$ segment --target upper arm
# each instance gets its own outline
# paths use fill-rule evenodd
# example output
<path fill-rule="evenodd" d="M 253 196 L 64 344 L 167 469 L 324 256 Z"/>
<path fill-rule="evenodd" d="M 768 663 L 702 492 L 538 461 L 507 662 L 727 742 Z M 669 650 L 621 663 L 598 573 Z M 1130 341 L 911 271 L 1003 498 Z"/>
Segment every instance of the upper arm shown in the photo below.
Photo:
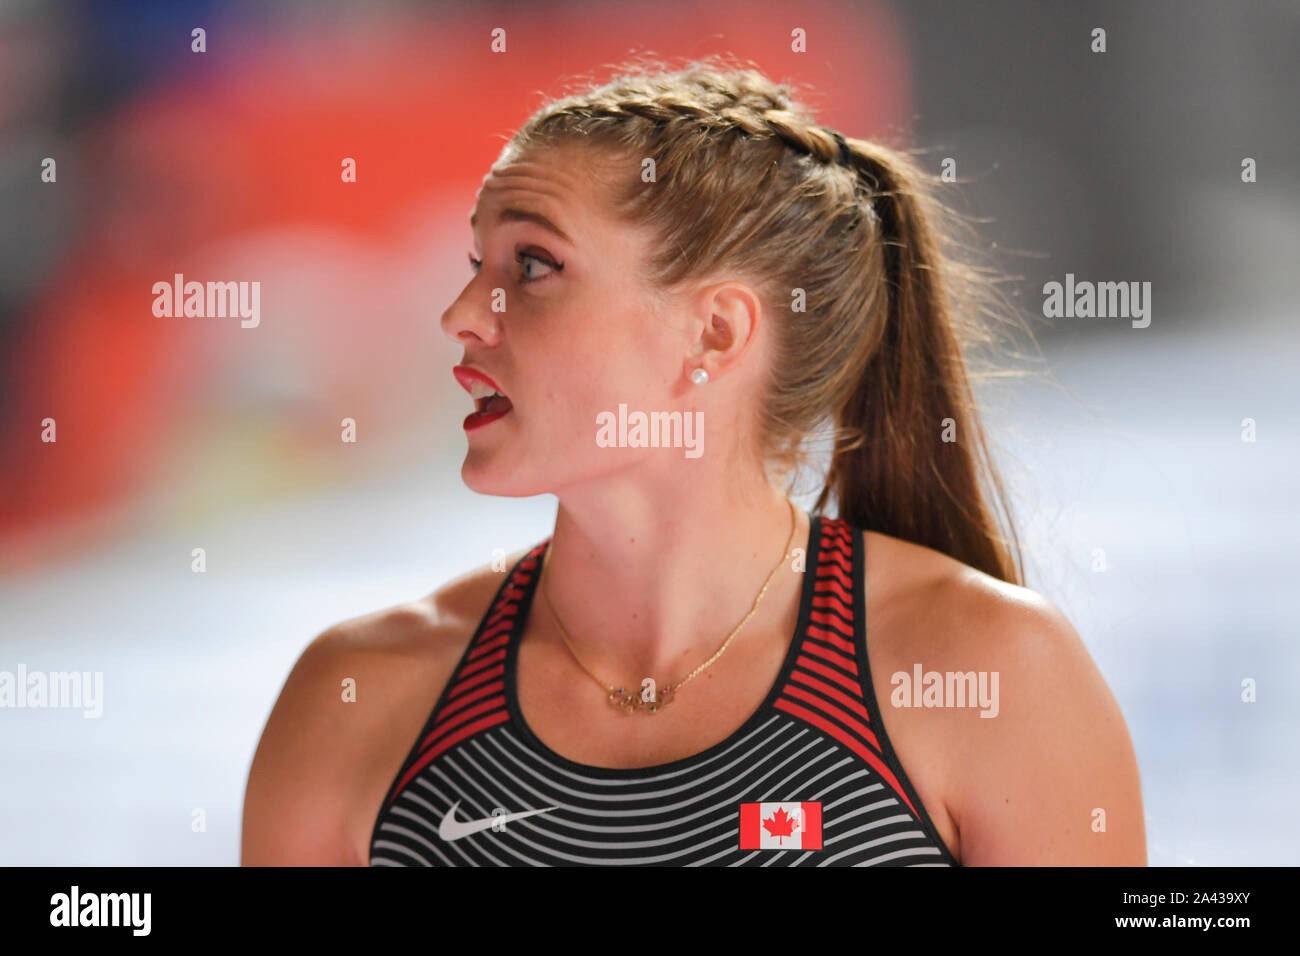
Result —
<path fill-rule="evenodd" d="M 348 715 L 341 697 L 341 679 L 350 668 L 345 662 L 349 637 L 343 624 L 321 634 L 304 650 L 289 675 L 268 720 L 252 762 L 244 801 L 241 846 L 241 865 L 335 865 L 360 864 L 346 834 L 347 801 L 332 745 L 345 734 Z"/>
<path fill-rule="evenodd" d="M 1127 727 L 1112 693 L 1072 625 L 1054 605 L 1029 590 L 1002 585 L 996 595 L 985 590 L 970 609 L 971 649 L 978 668 L 998 675 L 998 716 L 986 719 L 968 713 L 959 724 L 961 764 L 953 778 L 959 782 L 951 807 L 959 827 L 963 865 L 1146 865 L 1145 831 L 1137 761 Z"/>

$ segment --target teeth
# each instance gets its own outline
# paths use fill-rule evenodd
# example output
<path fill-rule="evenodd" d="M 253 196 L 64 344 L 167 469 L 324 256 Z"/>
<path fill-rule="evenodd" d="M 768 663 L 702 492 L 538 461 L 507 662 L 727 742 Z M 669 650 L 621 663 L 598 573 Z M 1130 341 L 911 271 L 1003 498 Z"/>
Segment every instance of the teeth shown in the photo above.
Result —
<path fill-rule="evenodd" d="M 469 391 L 472 398 L 477 400 L 501 394 L 486 384 L 478 381 L 471 381 Z"/>

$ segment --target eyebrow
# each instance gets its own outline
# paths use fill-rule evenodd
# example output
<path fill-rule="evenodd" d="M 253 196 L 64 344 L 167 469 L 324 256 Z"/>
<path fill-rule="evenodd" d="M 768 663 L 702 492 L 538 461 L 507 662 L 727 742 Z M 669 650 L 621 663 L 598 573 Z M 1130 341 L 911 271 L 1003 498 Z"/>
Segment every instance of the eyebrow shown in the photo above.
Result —
<path fill-rule="evenodd" d="M 547 217 L 539 213 L 516 208 L 504 208 L 498 213 L 497 220 L 498 224 L 515 221 L 531 222 L 555 234 L 569 244 L 574 245 L 573 240 L 561 229 Z M 478 215 L 476 211 L 470 215 L 470 224 L 472 228 L 476 226 L 478 221 Z"/>

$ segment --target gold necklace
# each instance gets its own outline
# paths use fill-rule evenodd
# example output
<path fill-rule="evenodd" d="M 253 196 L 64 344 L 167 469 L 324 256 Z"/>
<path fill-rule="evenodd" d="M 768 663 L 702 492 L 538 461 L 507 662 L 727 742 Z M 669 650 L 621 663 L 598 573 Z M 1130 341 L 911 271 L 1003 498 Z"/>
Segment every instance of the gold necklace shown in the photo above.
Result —
<path fill-rule="evenodd" d="M 680 689 L 710 666 L 723 654 L 734 637 L 753 615 L 776 573 L 790 555 L 797 525 L 794 504 L 787 499 L 791 514 L 792 523 L 790 535 L 785 553 L 769 574 L 758 594 L 750 610 L 725 639 L 720 648 L 706 661 L 681 680 L 659 687 L 648 699 L 638 694 L 624 694 L 624 688 L 608 685 L 593 673 L 580 658 L 552 605 L 546 585 L 545 572 L 552 549 L 549 542 L 543 559 L 541 589 L 550 614 L 565 644 L 581 668 L 607 692 L 607 699 L 611 705 L 622 710 L 627 716 L 636 711 L 649 714 L 654 714 L 671 702 Z"/>

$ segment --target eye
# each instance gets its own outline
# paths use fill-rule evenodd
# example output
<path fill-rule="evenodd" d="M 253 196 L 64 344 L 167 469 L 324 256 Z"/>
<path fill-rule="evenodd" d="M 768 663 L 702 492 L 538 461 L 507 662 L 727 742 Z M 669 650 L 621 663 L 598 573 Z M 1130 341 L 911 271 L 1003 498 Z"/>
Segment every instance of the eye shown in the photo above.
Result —
<path fill-rule="evenodd" d="M 544 257 L 524 251 L 520 251 L 516 253 L 516 261 L 526 266 L 528 260 L 529 261 L 540 263 L 555 272 L 562 270 L 563 266 L 550 261 Z M 552 273 L 545 273 L 540 276 L 524 276 L 521 281 L 526 282 L 531 282 L 538 281 L 545 278 Z"/>
<path fill-rule="evenodd" d="M 546 257 L 524 251 L 518 251 L 514 259 L 526 268 L 530 261 L 540 263 L 555 272 L 563 271 L 564 265 L 550 261 Z M 470 252 L 468 259 L 472 271 L 476 274 L 484 263 Z M 524 283 L 539 281 L 552 273 L 545 273 L 539 276 L 531 275 L 522 276 L 520 281 Z"/>

